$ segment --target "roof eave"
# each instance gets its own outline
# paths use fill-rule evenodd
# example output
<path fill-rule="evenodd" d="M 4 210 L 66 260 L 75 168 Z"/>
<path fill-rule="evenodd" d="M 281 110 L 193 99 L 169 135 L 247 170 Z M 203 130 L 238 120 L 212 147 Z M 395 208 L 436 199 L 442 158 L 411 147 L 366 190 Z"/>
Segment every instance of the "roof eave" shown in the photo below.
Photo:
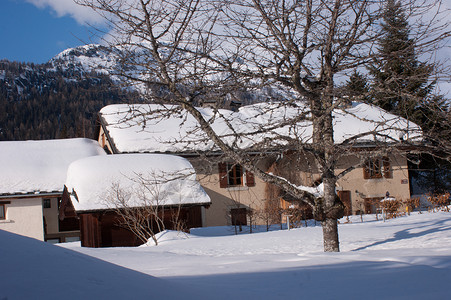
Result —
<path fill-rule="evenodd" d="M 166 205 L 162 205 L 162 207 L 169 208 L 175 207 L 174 208 L 180 207 L 184 207 L 203 206 L 210 206 L 211 204 L 211 200 L 210 202 L 194 203 L 180 204 Z M 116 209 L 114 208 L 98 208 L 96 209 L 79 209 L 81 210 L 76 209 L 74 210 L 78 213 L 92 213 L 106 211 L 112 211 Z"/>
<path fill-rule="evenodd" d="M 100 127 L 102 128 L 104 133 L 105 133 L 107 141 L 110 146 L 113 153 L 113 154 L 117 154 L 121 153 L 117 148 L 114 141 L 109 132 L 107 128 L 107 126 L 108 126 L 106 121 L 103 117 L 101 113 L 99 111 L 98 115 L 97 113 L 99 125 L 100 123 L 99 131 L 97 134 L 97 139 L 100 133 Z"/>
<path fill-rule="evenodd" d="M 55 191 L 51 192 L 38 192 L 22 193 L 4 194 L 0 195 L 0 199 L 20 198 L 30 198 L 43 197 L 58 196 L 62 195 L 63 191 Z"/>

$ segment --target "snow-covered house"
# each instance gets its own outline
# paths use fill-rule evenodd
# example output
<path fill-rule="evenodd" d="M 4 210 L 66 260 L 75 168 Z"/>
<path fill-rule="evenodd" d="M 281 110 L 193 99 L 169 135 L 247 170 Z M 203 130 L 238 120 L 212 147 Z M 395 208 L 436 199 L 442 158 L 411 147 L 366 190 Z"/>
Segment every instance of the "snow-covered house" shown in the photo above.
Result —
<path fill-rule="evenodd" d="M 112 105 L 104 107 L 99 114 L 100 127 L 98 137 L 99 144 L 113 154 L 136 153 L 172 153 L 188 158 L 196 170 L 201 183 L 213 202 L 205 213 L 207 226 L 247 223 L 246 212 L 250 209 L 262 209 L 267 196 L 265 192 L 266 184 L 233 161 L 223 161 L 212 141 L 204 137 L 201 131 L 197 129 L 197 122 L 181 108 L 178 113 L 167 114 L 162 118 L 151 118 L 153 112 L 168 109 L 155 104 L 144 105 Z M 197 108 L 211 124 L 216 133 L 224 137 L 226 142 L 234 143 L 242 149 L 250 149 L 259 142 L 270 141 L 270 149 L 276 149 L 287 141 L 279 136 L 290 136 L 305 143 L 311 142 L 312 130 L 311 122 L 304 119 L 294 124 L 286 121 L 306 112 L 305 106 L 301 103 L 294 103 L 290 106 L 280 106 L 276 103 L 259 103 L 252 105 L 240 107 L 238 111 L 222 110 L 216 111 L 210 108 Z M 359 136 L 358 140 L 353 141 L 355 151 L 350 151 L 337 163 L 337 173 L 359 164 L 364 154 L 374 148 L 375 140 L 385 142 L 399 142 L 421 138 L 421 132 L 418 126 L 374 106 L 360 103 L 353 103 L 348 107 L 334 110 L 334 139 L 336 143 L 345 143 L 350 137 Z M 388 153 L 383 156 L 369 159 L 360 167 L 354 169 L 338 181 L 337 191 L 348 209 L 348 213 L 368 212 L 374 209 L 372 205 L 375 201 L 384 198 L 387 192 L 400 199 L 406 199 L 410 197 L 407 161 L 401 153 Z M 312 168 L 307 159 L 296 164 L 302 185 L 313 185 L 318 178 L 319 171 Z M 261 160 L 262 167 L 269 170 L 277 157 Z M 287 168 L 295 168 L 288 155 L 284 155 Z M 263 134 L 261 129 L 273 127 L 278 129 Z M 239 133 L 246 133 L 235 139 L 231 128 Z M 208 162 L 201 159 L 200 153 L 207 154 L 209 158 Z M 286 126 L 280 127 L 285 122 Z"/>
<path fill-rule="evenodd" d="M 130 246 L 144 244 L 122 221 L 126 211 L 135 208 L 147 208 L 146 213 L 150 213 L 149 219 L 161 218 L 165 228 L 170 229 L 182 224 L 185 228 L 202 227 L 205 221 L 202 212 L 202 207 L 210 205 L 210 199 L 196 179 L 196 175 L 194 169 L 188 160 L 178 156 L 159 154 L 126 154 L 89 157 L 75 161 L 68 167 L 66 186 L 59 214 L 64 218 L 77 216 L 80 220 L 81 240 L 82 246 L 95 247 Z M 154 233 L 158 232 L 156 227 L 151 229 Z"/>
<path fill-rule="evenodd" d="M 68 219 L 63 222 L 58 220 L 58 209 L 63 191 L 68 165 L 74 161 L 84 157 L 106 155 L 105 151 L 100 147 L 96 141 L 82 138 L 76 139 L 29 141 L 6 141 L 0 142 L 0 229 L 45 241 L 60 242 L 73 240 L 79 237 L 78 221 L 74 219 Z"/>

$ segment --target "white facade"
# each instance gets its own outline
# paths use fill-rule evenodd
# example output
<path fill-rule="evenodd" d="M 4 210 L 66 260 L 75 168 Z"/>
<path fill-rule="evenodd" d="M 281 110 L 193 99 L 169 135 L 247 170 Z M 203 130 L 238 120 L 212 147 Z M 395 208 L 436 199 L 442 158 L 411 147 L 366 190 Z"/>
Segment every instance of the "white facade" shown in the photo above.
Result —
<path fill-rule="evenodd" d="M 31 198 L 10 198 L 6 201 L 0 200 L 0 203 L 4 202 L 5 210 L 5 219 L 0 221 L 0 230 L 8 231 L 17 234 L 33 238 L 40 240 L 44 240 L 43 214 L 42 201 L 42 197 L 35 197 Z"/>

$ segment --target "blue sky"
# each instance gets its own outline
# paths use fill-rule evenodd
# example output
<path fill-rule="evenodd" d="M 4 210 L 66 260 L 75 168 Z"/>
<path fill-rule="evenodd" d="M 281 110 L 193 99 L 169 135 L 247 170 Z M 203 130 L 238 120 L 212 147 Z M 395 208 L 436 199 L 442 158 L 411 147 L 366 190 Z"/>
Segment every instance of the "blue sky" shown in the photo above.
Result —
<path fill-rule="evenodd" d="M 76 11 L 72 0 L 0 0 L 0 38 L 2 42 L 0 44 L 0 59 L 6 59 L 14 61 L 41 63 L 46 62 L 54 56 L 65 49 L 91 42 L 98 42 L 94 34 L 91 26 L 83 25 L 89 22 L 95 25 L 99 24 L 94 17 L 89 18 L 89 14 L 85 14 L 85 18 L 81 18 L 82 13 L 78 12 L 76 16 L 69 11 Z M 56 3 L 61 6 L 55 8 Z"/>

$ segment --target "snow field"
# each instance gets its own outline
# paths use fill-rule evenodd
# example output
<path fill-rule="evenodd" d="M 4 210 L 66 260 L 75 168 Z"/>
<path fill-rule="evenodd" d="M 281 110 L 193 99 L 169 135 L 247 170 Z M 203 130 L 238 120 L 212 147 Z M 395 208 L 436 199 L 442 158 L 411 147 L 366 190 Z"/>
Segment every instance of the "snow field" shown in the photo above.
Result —
<path fill-rule="evenodd" d="M 61 244 L 56 246 L 0 232 L 0 264 L 7 275 L 0 283 L 0 299 L 30 299 L 29 294 L 40 295 L 52 299 L 64 293 L 66 299 L 127 299 L 352 299 L 450 299 L 448 288 L 451 278 L 451 213 L 421 213 L 384 221 L 375 221 L 373 216 L 364 216 L 365 222 L 361 223 L 359 218 L 352 218 L 351 224 L 340 224 L 339 229 L 342 253 L 324 253 L 322 247 L 322 231 L 320 226 L 295 229 L 234 235 L 230 228 L 201 228 L 193 230 L 189 235 L 172 232 L 161 232 L 158 246 L 150 246 L 115 248 L 81 248 L 78 243 Z M 27 286 L 28 295 L 18 286 L 18 282 Z M 98 298 L 103 292 L 107 296 Z M 32 269 L 40 270 L 34 273 Z"/>

